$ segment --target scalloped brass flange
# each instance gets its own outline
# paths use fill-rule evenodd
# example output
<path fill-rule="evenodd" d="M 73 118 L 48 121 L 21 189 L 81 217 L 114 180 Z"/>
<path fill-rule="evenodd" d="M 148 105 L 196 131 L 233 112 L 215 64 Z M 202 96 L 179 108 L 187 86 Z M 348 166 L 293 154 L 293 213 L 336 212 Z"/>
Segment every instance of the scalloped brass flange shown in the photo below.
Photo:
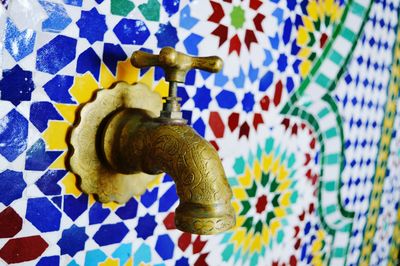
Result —
<path fill-rule="evenodd" d="M 73 153 L 70 159 L 70 166 L 72 171 L 80 177 L 80 187 L 85 193 L 96 194 L 101 202 L 107 202 L 114 201 L 119 203 L 123 203 L 129 200 L 133 195 L 140 195 L 144 193 L 147 186 L 156 176 L 143 173 L 127 174 L 120 173 L 112 169 L 104 160 L 99 150 L 99 135 L 106 123 L 108 117 L 117 111 L 131 108 L 135 108 L 145 110 L 152 117 L 158 117 L 162 108 L 162 99 L 158 93 L 150 90 L 146 85 L 139 83 L 131 85 L 124 82 L 120 82 L 110 89 L 101 89 L 97 91 L 94 99 L 83 106 L 79 114 L 79 123 L 73 127 L 70 139 L 70 143 L 73 148 Z"/>

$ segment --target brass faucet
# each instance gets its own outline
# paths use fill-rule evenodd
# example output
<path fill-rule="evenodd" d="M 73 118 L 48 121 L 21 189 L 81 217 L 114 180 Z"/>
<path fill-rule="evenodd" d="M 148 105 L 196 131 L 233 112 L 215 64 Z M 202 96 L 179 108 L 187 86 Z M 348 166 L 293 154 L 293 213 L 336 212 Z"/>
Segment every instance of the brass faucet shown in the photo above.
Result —
<path fill-rule="evenodd" d="M 102 166 L 95 171 L 91 170 L 84 173 L 81 168 L 86 167 L 74 153 L 71 158 L 71 167 L 73 171 L 81 176 L 81 188 L 88 193 L 97 193 L 102 202 L 113 200 L 123 202 L 129 198 L 124 193 L 128 189 L 118 188 L 136 180 L 135 174 L 155 175 L 164 172 L 169 174 L 175 182 L 178 196 L 180 201 L 175 213 L 175 223 L 177 228 L 183 231 L 198 234 L 216 234 L 232 228 L 235 224 L 235 217 L 234 210 L 231 204 L 232 193 L 217 152 L 211 144 L 198 135 L 182 116 L 180 109 L 180 100 L 177 96 L 177 83 L 183 83 L 187 72 L 193 68 L 214 72 L 218 72 L 222 68 L 223 62 L 219 57 L 193 57 L 180 53 L 170 47 L 166 47 L 161 50 L 159 56 L 139 51 L 134 52 L 131 58 L 132 65 L 139 68 L 155 66 L 161 66 L 165 72 L 165 80 L 169 82 L 169 96 L 164 98 L 163 107 L 158 117 L 148 108 L 137 108 L 137 105 L 115 105 L 114 110 L 99 122 L 96 127 L 96 154 Z M 72 133 L 71 140 L 72 146 L 77 146 L 79 131 L 75 129 Z M 101 173 L 104 177 L 94 180 L 92 176 L 94 172 Z M 112 183 L 105 180 L 111 180 L 111 176 L 115 176 L 120 181 Z M 124 98 L 126 103 L 126 97 L 119 94 L 114 99 Z M 132 181 L 127 181 L 129 175 L 133 175 Z M 102 97 L 103 107 L 106 97 Z M 99 95 L 95 102 L 102 99 Z M 140 86 L 136 91 L 142 90 Z"/>

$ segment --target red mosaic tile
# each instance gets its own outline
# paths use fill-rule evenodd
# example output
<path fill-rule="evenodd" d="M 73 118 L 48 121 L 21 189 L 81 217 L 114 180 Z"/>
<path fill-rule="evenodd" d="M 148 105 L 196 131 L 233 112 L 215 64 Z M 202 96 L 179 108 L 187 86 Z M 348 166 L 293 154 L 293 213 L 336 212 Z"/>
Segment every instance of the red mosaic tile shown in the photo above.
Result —
<path fill-rule="evenodd" d="M 263 32 L 262 21 L 266 18 L 265 15 L 259 13 L 254 17 L 253 21 L 256 29 L 257 30 L 261 32 Z"/>
<path fill-rule="evenodd" d="M 217 23 L 219 23 L 221 20 L 225 15 L 223 7 L 219 3 L 211 1 L 210 2 L 212 7 L 214 11 L 212 15 L 210 16 L 208 20 Z"/>
<path fill-rule="evenodd" d="M 281 123 L 283 125 L 284 125 L 286 130 L 289 128 L 290 124 L 290 120 L 288 118 L 284 118 Z"/>
<path fill-rule="evenodd" d="M 193 236 L 189 233 L 186 232 L 184 233 L 179 237 L 178 241 L 178 245 L 181 250 L 184 251 L 187 249 L 191 242 L 191 236 Z"/>
<path fill-rule="evenodd" d="M 206 266 L 210 265 L 206 262 L 206 259 L 209 253 L 205 253 L 207 254 L 201 254 L 197 260 L 196 261 L 194 265 L 195 266 Z"/>
<path fill-rule="evenodd" d="M 239 113 L 233 113 L 229 116 L 228 121 L 228 125 L 232 133 L 238 126 L 239 122 Z"/>
<path fill-rule="evenodd" d="M 249 135 L 250 128 L 249 126 L 246 121 L 240 128 L 239 135 L 239 140 L 242 136 L 246 136 L 248 139 Z"/>
<path fill-rule="evenodd" d="M 176 229 L 174 219 L 174 212 L 172 212 L 168 214 L 163 221 L 163 222 L 165 226 L 168 230 Z"/>
<path fill-rule="evenodd" d="M 15 236 L 21 229 L 22 227 L 22 219 L 15 211 L 12 207 L 8 207 L 0 213 L 0 238 L 7 238 Z"/>
<path fill-rule="evenodd" d="M 217 143 L 215 142 L 217 141 L 212 140 L 210 141 L 209 141 L 212 146 L 218 151 L 219 149 L 219 147 Z"/>
<path fill-rule="evenodd" d="M 279 80 L 275 86 L 275 93 L 274 95 L 273 102 L 275 106 L 278 106 L 281 101 L 282 91 L 283 88 L 282 81 Z"/>
<path fill-rule="evenodd" d="M 225 128 L 224 124 L 218 112 L 211 112 L 210 115 L 209 120 L 209 124 L 216 138 L 221 138 L 224 136 L 224 132 Z"/>
<path fill-rule="evenodd" d="M 262 114 L 257 113 L 255 115 L 254 113 L 253 123 L 253 127 L 257 130 L 259 125 L 263 123 L 264 123 L 263 119 L 261 115 Z"/>
<path fill-rule="evenodd" d="M 268 96 L 264 96 L 260 101 L 260 103 L 262 110 L 267 111 L 268 111 L 270 102 L 270 100 Z"/>
<path fill-rule="evenodd" d="M 250 8 L 255 9 L 253 10 L 257 10 L 262 4 L 262 1 L 258 0 L 250 0 L 250 5 L 249 3 Z"/>
<path fill-rule="evenodd" d="M 328 39 L 328 35 L 325 33 L 323 33 L 320 38 L 320 47 L 323 48 L 325 46 L 326 42 Z"/>
<path fill-rule="evenodd" d="M 240 55 L 241 47 L 241 43 L 238 35 L 236 35 L 230 40 L 229 53 L 229 54 L 233 52 L 234 51 L 236 51 L 238 55 Z M 248 45 L 248 41 L 246 41 L 246 45 Z"/>
<path fill-rule="evenodd" d="M 6 243 L 0 251 L 0 256 L 5 262 L 9 264 L 13 263 L 17 263 L 34 260 L 40 256 L 47 248 L 48 244 L 42 237 L 38 236 L 32 236 L 28 237 L 18 238 L 11 239 Z"/>
<path fill-rule="evenodd" d="M 268 199 L 267 199 L 266 195 L 263 195 L 257 199 L 256 207 L 256 211 L 257 213 L 261 213 L 265 210 L 268 203 Z"/>
<path fill-rule="evenodd" d="M 202 241 L 200 236 L 197 236 L 197 237 L 194 242 L 193 245 L 193 254 L 196 254 L 201 252 L 207 242 L 208 241 Z"/>
<path fill-rule="evenodd" d="M 257 39 L 255 35 L 254 31 L 250 30 L 246 30 L 245 39 L 245 43 L 249 51 L 250 49 L 250 47 L 252 43 L 257 43 Z"/>
<path fill-rule="evenodd" d="M 296 124 L 294 124 L 291 131 L 291 135 L 297 135 L 298 131 L 298 125 Z"/>

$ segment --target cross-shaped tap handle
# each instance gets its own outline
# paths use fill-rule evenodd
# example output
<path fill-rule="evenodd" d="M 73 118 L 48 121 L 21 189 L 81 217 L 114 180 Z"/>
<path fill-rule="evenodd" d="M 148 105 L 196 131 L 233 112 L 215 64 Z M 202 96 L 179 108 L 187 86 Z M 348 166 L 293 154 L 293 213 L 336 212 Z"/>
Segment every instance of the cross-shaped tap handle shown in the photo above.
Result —
<path fill-rule="evenodd" d="M 222 69 L 223 63 L 222 59 L 217 56 L 201 57 L 194 57 L 178 52 L 173 47 L 163 47 L 158 55 L 156 55 L 141 51 L 135 51 L 132 55 L 130 60 L 133 66 L 140 68 L 155 66 L 163 67 L 165 74 L 165 81 L 172 82 L 184 83 L 187 72 L 192 69 L 199 69 L 215 73 L 219 72 Z"/>

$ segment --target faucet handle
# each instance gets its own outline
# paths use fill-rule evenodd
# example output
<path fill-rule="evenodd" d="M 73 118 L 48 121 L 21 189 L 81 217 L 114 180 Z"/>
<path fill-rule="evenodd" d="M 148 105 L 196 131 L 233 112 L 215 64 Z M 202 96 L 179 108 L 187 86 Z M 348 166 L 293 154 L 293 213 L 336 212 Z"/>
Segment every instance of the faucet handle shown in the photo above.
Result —
<path fill-rule="evenodd" d="M 135 51 L 132 55 L 130 60 L 133 66 L 140 68 L 155 66 L 159 66 L 163 68 L 165 73 L 165 80 L 169 82 L 175 82 L 184 83 L 187 72 L 194 68 L 203 70 L 214 73 L 218 72 L 222 69 L 223 63 L 222 59 L 217 56 L 201 57 L 194 57 L 178 52 L 173 47 L 165 47 L 161 49 L 159 56 L 141 51 Z"/>

